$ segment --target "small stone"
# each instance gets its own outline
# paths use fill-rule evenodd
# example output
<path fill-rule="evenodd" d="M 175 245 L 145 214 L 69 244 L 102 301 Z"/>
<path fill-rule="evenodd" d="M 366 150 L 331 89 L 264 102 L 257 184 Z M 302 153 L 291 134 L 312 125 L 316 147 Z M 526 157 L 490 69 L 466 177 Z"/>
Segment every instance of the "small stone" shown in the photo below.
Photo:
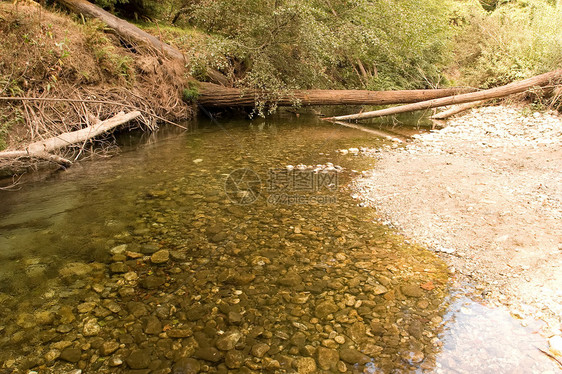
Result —
<path fill-rule="evenodd" d="M 135 272 L 131 271 L 124 274 L 123 277 L 125 280 L 130 282 L 134 281 L 138 279 L 138 274 Z"/>
<path fill-rule="evenodd" d="M 104 287 L 103 285 L 99 284 L 95 284 L 91 286 L 93 287 L 92 288 L 95 292 L 99 293 L 103 292 L 105 288 Z"/>
<path fill-rule="evenodd" d="M 296 369 L 299 374 L 308 374 L 315 373 L 317 370 L 316 362 L 313 358 L 309 357 L 300 357 L 302 358 L 298 358 L 295 362 L 295 365 Z"/>
<path fill-rule="evenodd" d="M 231 324 L 235 325 L 239 325 L 242 321 L 242 314 L 234 311 L 229 311 L 228 314 L 228 322 Z"/>
<path fill-rule="evenodd" d="M 339 353 L 335 350 L 322 347 L 319 347 L 316 352 L 317 358 L 318 363 L 321 369 L 325 370 L 329 370 L 333 371 L 336 367 L 339 360 Z"/>
<path fill-rule="evenodd" d="M 192 335 L 192 331 L 190 329 L 186 328 L 176 328 L 170 330 L 166 332 L 167 336 L 171 338 L 184 338 L 189 337 Z"/>
<path fill-rule="evenodd" d="M 79 304 L 77 307 L 78 312 L 81 313 L 87 313 L 93 310 L 96 306 L 97 305 L 93 302 L 84 302 L 86 303 Z"/>
<path fill-rule="evenodd" d="M 116 246 L 112 248 L 111 248 L 109 252 L 113 255 L 123 254 L 127 249 L 127 244 L 123 244 L 121 245 Z"/>
<path fill-rule="evenodd" d="M 424 295 L 423 291 L 418 285 L 414 284 L 409 284 L 407 285 L 403 285 L 401 286 L 401 290 L 404 295 L 408 297 L 420 297 Z"/>
<path fill-rule="evenodd" d="M 62 341 L 56 342 L 52 344 L 51 343 L 51 348 L 59 350 L 63 350 L 73 344 L 72 343 L 72 342 L 64 340 Z"/>
<path fill-rule="evenodd" d="M 403 352 L 401 355 L 402 359 L 411 365 L 419 363 L 423 361 L 425 357 L 422 351 L 409 351 L 407 352 Z"/>
<path fill-rule="evenodd" d="M 159 287 L 165 283 L 165 278 L 157 276 L 151 275 L 152 276 L 148 276 L 141 281 L 141 286 L 146 289 L 154 289 Z"/>
<path fill-rule="evenodd" d="M 108 361 L 109 366 L 114 367 L 119 366 L 123 364 L 123 360 L 119 357 L 115 356 L 112 356 Z"/>
<path fill-rule="evenodd" d="M 139 350 L 133 350 L 126 360 L 127 365 L 132 369 L 143 369 L 148 368 L 151 361 L 150 352 L 145 349 Z"/>
<path fill-rule="evenodd" d="M 241 339 L 242 335 L 240 332 L 236 331 L 232 331 L 224 334 L 216 340 L 216 347 L 220 350 L 225 351 L 229 351 L 235 348 L 236 345 L 240 339 Z"/>
<path fill-rule="evenodd" d="M 202 348 L 198 349 L 195 353 L 195 357 L 208 361 L 213 362 L 217 362 L 221 360 L 222 358 L 222 354 L 216 348 L 212 347 L 205 347 L 207 348 Z"/>
<path fill-rule="evenodd" d="M 341 360 L 349 364 L 354 365 L 356 364 L 363 365 L 371 361 L 371 358 L 360 352 L 355 349 L 347 348 L 342 348 L 339 353 Z"/>
<path fill-rule="evenodd" d="M 299 274 L 295 272 L 289 271 L 283 276 L 278 281 L 281 285 L 289 287 L 294 287 L 301 284 L 302 282 L 302 278 Z"/>
<path fill-rule="evenodd" d="M 134 288 L 132 287 L 123 287 L 118 290 L 118 294 L 123 298 L 128 298 L 133 297 L 136 293 Z"/>
<path fill-rule="evenodd" d="M 57 325 L 56 330 L 57 332 L 65 334 L 73 330 L 73 326 L 69 324 L 62 324 L 58 326 Z"/>
<path fill-rule="evenodd" d="M 88 274 L 93 270 L 91 266 L 89 264 L 81 263 L 67 263 L 59 270 L 59 274 L 64 277 L 77 276 L 83 276 Z"/>
<path fill-rule="evenodd" d="M 359 343 L 360 341 L 366 337 L 366 332 L 367 328 L 365 324 L 361 322 L 356 322 L 347 330 L 347 334 L 354 342 Z"/>
<path fill-rule="evenodd" d="M 56 349 L 50 349 L 44 356 L 45 360 L 49 363 L 53 362 L 60 357 L 61 353 L 62 352 Z"/>
<path fill-rule="evenodd" d="M 380 295 L 388 292 L 388 290 L 385 286 L 378 284 L 374 284 L 371 292 L 375 295 Z"/>
<path fill-rule="evenodd" d="M 336 336 L 335 335 L 334 339 L 339 345 L 340 343 L 340 345 L 345 343 L 345 337 L 344 337 L 340 335 Z"/>
<path fill-rule="evenodd" d="M 555 335 L 548 340 L 549 347 L 549 351 L 555 356 L 557 356 L 562 357 L 562 336 L 556 335 Z"/>
<path fill-rule="evenodd" d="M 198 360 L 191 358 L 182 358 L 176 362 L 173 367 L 172 374 L 196 374 L 200 372 L 201 366 Z"/>
<path fill-rule="evenodd" d="M 151 257 L 151 262 L 155 264 L 159 264 L 166 263 L 169 259 L 169 251 L 167 250 L 162 250 L 155 252 Z"/>
<path fill-rule="evenodd" d="M 345 373 L 347 371 L 347 367 L 345 363 L 343 361 L 339 361 L 337 364 L 337 370 L 342 373 Z"/>
<path fill-rule="evenodd" d="M 315 309 L 315 314 L 317 318 L 323 319 L 327 317 L 330 314 L 334 313 L 339 310 L 338 306 L 335 303 L 331 301 L 325 301 L 318 304 Z"/>
<path fill-rule="evenodd" d="M 266 352 L 270 350 L 270 346 L 266 344 L 262 343 L 257 343 L 252 346 L 251 352 L 253 356 L 260 358 L 264 356 Z"/>
<path fill-rule="evenodd" d="M 156 335 L 161 333 L 163 328 L 162 325 L 161 321 L 155 316 L 149 316 L 146 321 L 144 332 L 149 335 Z"/>
<path fill-rule="evenodd" d="M 101 330 L 101 328 L 97 322 L 97 318 L 89 318 L 91 319 L 87 319 L 84 325 L 83 330 L 83 335 L 87 337 L 89 336 L 93 336 L 98 335 Z"/>
<path fill-rule="evenodd" d="M 243 365 L 244 361 L 244 356 L 243 352 L 236 350 L 231 350 L 226 353 L 225 358 L 225 363 L 227 367 L 231 369 L 235 369 L 239 368 Z"/>
<path fill-rule="evenodd" d="M 54 313 L 50 311 L 37 311 L 34 316 L 35 318 L 35 322 L 40 325 L 51 325 L 54 321 L 55 317 L 55 313 Z"/>
<path fill-rule="evenodd" d="M 141 253 L 145 254 L 146 255 L 150 255 L 158 251 L 159 249 L 159 247 L 157 245 L 153 244 L 143 244 L 140 249 Z"/>
<path fill-rule="evenodd" d="M 138 252 L 126 251 L 125 254 L 128 257 L 134 259 L 142 258 L 144 256 L 143 254 Z"/>
<path fill-rule="evenodd" d="M 262 361 L 262 368 L 268 371 L 278 372 L 281 368 L 281 364 L 278 360 L 269 358 L 270 357 L 265 357 Z"/>
<path fill-rule="evenodd" d="M 126 264 L 122 262 L 115 262 L 110 265 L 110 271 L 113 273 L 126 273 L 128 270 L 128 268 Z"/>
<path fill-rule="evenodd" d="M 347 258 L 345 254 L 343 253 L 337 253 L 335 256 L 336 260 L 341 261 L 345 261 Z"/>
<path fill-rule="evenodd" d="M 35 316 L 33 314 L 29 313 L 21 313 L 17 316 L 16 323 L 19 327 L 26 329 L 29 328 L 36 326 Z"/>
<path fill-rule="evenodd" d="M 115 341 L 109 341 L 103 343 L 99 350 L 101 356 L 108 356 L 115 352 L 119 347 L 119 343 Z"/>
<path fill-rule="evenodd" d="M 62 351 L 60 355 L 60 359 L 61 359 L 68 362 L 75 363 L 79 361 L 81 357 L 81 350 L 77 348 L 67 348 Z"/>

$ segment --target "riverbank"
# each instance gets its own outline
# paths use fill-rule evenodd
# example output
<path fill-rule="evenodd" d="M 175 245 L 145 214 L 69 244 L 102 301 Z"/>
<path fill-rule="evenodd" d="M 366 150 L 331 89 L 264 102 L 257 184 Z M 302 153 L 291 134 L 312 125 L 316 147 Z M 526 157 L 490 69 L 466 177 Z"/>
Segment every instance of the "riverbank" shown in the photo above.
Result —
<path fill-rule="evenodd" d="M 2 3 L 0 7 L 0 55 L 3 57 L 0 66 L 0 150 L 21 150 L 26 148 L 30 143 L 86 127 L 109 118 L 122 111 L 140 110 L 142 114 L 128 126 L 154 130 L 162 120 L 175 121 L 190 119 L 193 113 L 191 105 L 182 100 L 183 89 L 187 86 L 187 77 L 183 67 L 163 60 L 149 47 L 131 44 L 127 45 L 115 35 L 107 33 L 102 23 L 65 14 L 53 8 L 43 8 L 37 5 Z M 0 174 L 11 175 L 36 163 L 28 160 L 0 159 Z M 100 150 L 98 146 L 92 150 L 83 146 L 63 151 L 62 156 L 79 154 L 83 157 Z"/>
<path fill-rule="evenodd" d="M 543 319 L 549 326 L 542 332 L 547 337 L 560 334 L 562 310 L 562 274 L 559 270 L 562 265 L 562 116 L 554 112 L 533 112 L 528 107 L 508 106 L 496 106 L 477 109 L 450 121 L 444 129 L 416 136 L 412 142 L 403 147 L 368 151 L 368 154 L 379 159 L 375 168 L 356 183 L 359 197 L 376 208 L 380 219 L 398 228 L 407 236 L 442 255 L 459 277 L 475 284 L 485 298 L 508 306 L 512 314 L 520 318 L 530 317 Z"/>

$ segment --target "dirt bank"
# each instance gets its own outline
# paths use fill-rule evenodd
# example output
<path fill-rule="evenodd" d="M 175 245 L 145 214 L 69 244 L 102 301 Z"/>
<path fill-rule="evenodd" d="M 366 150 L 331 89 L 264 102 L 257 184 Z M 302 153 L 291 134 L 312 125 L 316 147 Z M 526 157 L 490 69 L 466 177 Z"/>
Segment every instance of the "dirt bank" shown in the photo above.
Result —
<path fill-rule="evenodd" d="M 496 106 L 477 109 L 450 121 L 445 129 L 415 136 L 415 140 L 404 147 L 366 152 L 379 159 L 376 167 L 357 182 L 359 197 L 376 208 L 382 219 L 402 230 L 409 237 L 441 253 L 458 274 L 478 284 L 484 295 L 509 306 L 513 313 L 523 317 L 532 316 L 544 319 L 550 326 L 545 335 L 559 334 L 562 311 L 562 134 L 562 116 L 553 112 L 541 113 L 515 106 Z"/>
<path fill-rule="evenodd" d="M 139 125 L 146 129 L 154 129 L 161 119 L 176 121 L 191 118 L 192 108 L 182 101 L 182 92 L 187 83 L 184 67 L 159 58 L 149 47 L 127 43 L 106 32 L 104 25 L 97 21 L 83 19 L 62 13 L 53 8 L 45 8 L 35 5 L 0 3 L 0 88 L 0 150 L 14 150 L 26 148 L 26 144 L 89 126 L 92 121 L 108 119 L 121 111 L 140 110 L 143 114 L 132 126 Z M 0 171 L 5 167 L 8 176 L 20 166 L 29 162 L 0 161 Z M 82 149 L 82 156 L 89 153 L 87 149 Z M 23 101 L 14 97 L 28 98 Z"/>

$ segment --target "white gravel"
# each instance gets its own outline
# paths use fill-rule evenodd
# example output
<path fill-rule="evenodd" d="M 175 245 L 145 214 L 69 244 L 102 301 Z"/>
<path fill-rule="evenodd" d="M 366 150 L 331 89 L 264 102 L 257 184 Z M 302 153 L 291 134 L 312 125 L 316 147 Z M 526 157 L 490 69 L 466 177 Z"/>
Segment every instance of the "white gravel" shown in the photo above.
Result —
<path fill-rule="evenodd" d="M 408 236 L 436 251 L 443 252 L 449 263 L 464 275 L 491 288 L 503 302 L 518 310 L 522 310 L 557 321 L 559 327 L 562 311 L 562 207 L 562 117 L 556 112 L 531 112 L 528 108 L 509 106 L 495 106 L 476 109 L 450 121 L 444 129 L 414 136 L 414 140 L 401 147 L 370 152 L 379 159 L 375 168 L 356 183 L 359 198 L 376 208 L 381 219 L 399 228 Z"/>

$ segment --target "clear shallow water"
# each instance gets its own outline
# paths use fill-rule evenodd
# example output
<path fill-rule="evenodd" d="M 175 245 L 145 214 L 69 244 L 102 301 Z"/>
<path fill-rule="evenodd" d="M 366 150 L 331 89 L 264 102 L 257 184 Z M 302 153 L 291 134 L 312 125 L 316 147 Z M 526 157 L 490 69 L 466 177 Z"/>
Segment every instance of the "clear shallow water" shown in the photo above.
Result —
<path fill-rule="evenodd" d="M 441 369 L 445 363 L 439 358 L 452 349 L 442 345 L 443 319 L 448 317 L 446 266 L 430 252 L 405 244 L 400 237 L 373 223 L 373 212 L 356 206 L 345 186 L 356 172 L 369 168 L 373 160 L 335 153 L 336 149 L 383 144 L 360 131 L 323 123 L 314 118 L 279 117 L 273 121 L 225 121 L 221 128 L 203 124 L 191 134 L 165 130 L 138 143 L 138 139 L 121 139 L 134 145 L 115 158 L 81 163 L 40 183 L 23 185 L 21 191 L 0 194 L 0 359 L 8 372 L 32 368 L 44 372 L 63 372 L 78 368 L 86 372 L 123 372 L 133 369 L 156 373 L 201 371 L 338 372 L 405 372 Z M 279 170 L 289 165 L 325 165 L 331 164 L 344 168 L 331 183 L 318 184 L 318 174 L 311 179 L 316 185 L 306 187 L 307 177 L 280 189 L 270 181 L 282 182 Z M 253 172 L 235 180 L 239 190 L 224 187 L 230 173 L 239 168 Z M 250 191 L 259 197 L 252 204 L 237 205 Z"/>

